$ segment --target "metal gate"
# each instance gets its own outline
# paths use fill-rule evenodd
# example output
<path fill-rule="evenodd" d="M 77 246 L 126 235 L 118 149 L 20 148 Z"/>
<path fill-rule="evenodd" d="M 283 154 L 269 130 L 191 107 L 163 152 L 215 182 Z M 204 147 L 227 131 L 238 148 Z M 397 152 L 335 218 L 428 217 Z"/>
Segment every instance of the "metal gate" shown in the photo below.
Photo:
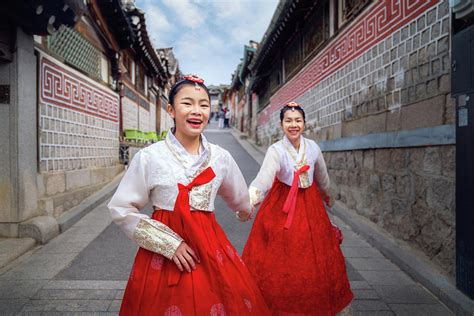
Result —
<path fill-rule="evenodd" d="M 456 99 L 456 198 L 456 283 L 458 288 L 472 299 L 474 298 L 474 25 L 472 25 L 453 35 L 452 58 L 452 94 Z"/>

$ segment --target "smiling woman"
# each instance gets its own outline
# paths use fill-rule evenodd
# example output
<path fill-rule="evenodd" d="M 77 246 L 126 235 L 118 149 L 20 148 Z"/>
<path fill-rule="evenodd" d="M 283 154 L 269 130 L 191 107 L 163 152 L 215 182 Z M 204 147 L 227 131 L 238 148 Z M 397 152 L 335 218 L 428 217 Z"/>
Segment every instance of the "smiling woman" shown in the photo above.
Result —
<path fill-rule="evenodd" d="M 348 306 L 353 297 L 346 273 L 344 258 L 339 246 L 342 236 L 337 228 L 331 224 L 323 204 L 332 205 L 329 195 L 329 178 L 324 160 L 319 146 L 312 140 L 307 139 L 302 136 L 305 126 L 305 112 L 296 102 L 290 102 L 281 109 L 280 114 L 281 126 L 285 135 L 283 139 L 270 146 L 257 176 L 250 186 L 249 192 L 252 205 L 261 205 L 243 253 L 243 259 L 254 277 L 273 315 L 297 316 L 314 315 L 334 315 L 340 312 L 345 315 L 351 312 Z"/>
<path fill-rule="evenodd" d="M 199 144 L 199 138 L 209 119 L 210 113 L 210 97 L 208 89 L 202 82 L 191 76 L 186 76 L 184 80 L 176 85 L 171 91 L 169 100 L 170 102 L 167 106 L 167 111 L 175 122 L 175 136 L 191 154 L 198 154 Z"/>
<path fill-rule="evenodd" d="M 128 236 L 140 246 L 133 265 L 121 305 L 120 315 L 270 315 L 262 296 L 238 254 L 215 219 L 214 213 L 214 201 L 218 193 L 242 222 L 248 220 L 250 212 L 249 197 L 245 181 L 239 168 L 229 152 L 208 142 L 202 132 L 207 124 L 210 113 L 210 100 L 208 90 L 203 81 L 195 76 L 187 76 L 172 87 L 169 97 L 168 112 L 175 121 L 175 127 L 169 132 L 164 140 L 151 145 L 137 153 L 108 206 L 114 220 Z M 151 218 L 139 211 L 151 200 L 155 211 Z"/>

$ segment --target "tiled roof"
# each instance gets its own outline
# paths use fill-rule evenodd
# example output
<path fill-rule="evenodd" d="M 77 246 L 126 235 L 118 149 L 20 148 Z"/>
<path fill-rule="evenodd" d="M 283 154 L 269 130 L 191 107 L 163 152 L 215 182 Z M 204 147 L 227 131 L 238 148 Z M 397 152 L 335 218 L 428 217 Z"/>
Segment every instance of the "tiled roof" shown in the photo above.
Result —
<path fill-rule="evenodd" d="M 281 47 L 285 45 L 288 39 L 297 31 L 301 28 L 309 15 L 313 10 L 318 1 L 310 0 L 280 0 L 270 24 L 263 37 L 252 61 L 248 67 L 253 70 L 257 70 L 263 65 L 271 64 L 273 58 L 281 51 Z"/>
<path fill-rule="evenodd" d="M 133 7 L 127 13 L 129 17 L 132 21 L 132 26 L 137 37 L 137 39 L 134 44 L 135 49 L 137 53 L 141 55 L 154 76 L 158 75 L 161 80 L 165 81 L 165 68 L 162 61 L 158 56 L 156 51 L 151 42 L 149 37 L 146 25 L 145 17 L 145 13 L 139 8 Z M 138 17 L 140 19 L 133 22 L 134 17 Z"/>
<path fill-rule="evenodd" d="M 106 20 L 118 43 L 120 48 L 123 49 L 131 47 L 137 38 L 133 28 L 130 20 L 127 14 L 122 5 L 121 0 L 99 0 L 95 2 L 100 8 Z"/>
<path fill-rule="evenodd" d="M 85 6 L 83 0 L 47 0 L 39 1 L 17 0 L 10 0 L 8 1 L 0 1 L 0 11 L 5 12 L 9 12 L 8 18 L 14 21 L 17 25 L 21 26 L 24 31 L 29 34 L 44 35 L 49 35 L 53 34 L 63 25 L 73 27 L 85 10 Z"/>

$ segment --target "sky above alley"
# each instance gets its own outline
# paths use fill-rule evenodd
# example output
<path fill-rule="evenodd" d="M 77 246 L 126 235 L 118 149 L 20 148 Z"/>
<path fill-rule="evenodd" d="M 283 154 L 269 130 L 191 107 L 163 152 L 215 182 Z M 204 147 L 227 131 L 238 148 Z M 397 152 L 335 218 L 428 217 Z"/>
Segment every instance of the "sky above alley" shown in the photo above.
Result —
<path fill-rule="evenodd" d="M 279 0 L 140 0 L 136 0 L 135 5 L 146 12 L 146 22 L 149 34 L 156 48 L 173 47 L 175 54 L 179 61 L 181 71 L 198 75 L 205 79 L 206 84 L 230 84 L 231 76 L 243 55 L 243 47 L 251 40 L 260 42 L 269 24 Z"/>

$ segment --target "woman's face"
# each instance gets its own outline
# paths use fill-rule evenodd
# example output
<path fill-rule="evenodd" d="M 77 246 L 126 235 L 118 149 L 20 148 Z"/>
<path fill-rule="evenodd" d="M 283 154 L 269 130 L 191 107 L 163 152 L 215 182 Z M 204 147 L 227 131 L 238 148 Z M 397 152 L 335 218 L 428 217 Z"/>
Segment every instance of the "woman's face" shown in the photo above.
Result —
<path fill-rule="evenodd" d="M 173 107 L 168 103 L 167 110 L 171 117 L 175 119 L 176 131 L 186 136 L 191 137 L 199 136 L 207 125 L 210 114 L 210 103 L 209 98 L 204 88 L 200 87 L 198 89 L 193 85 L 184 85 L 177 93 L 174 98 L 174 102 Z"/>
<path fill-rule="evenodd" d="M 283 120 L 281 124 L 284 132 L 287 138 L 291 141 L 295 141 L 299 139 L 304 130 L 305 125 L 303 117 L 300 111 L 296 110 L 287 110 L 284 114 Z"/>

